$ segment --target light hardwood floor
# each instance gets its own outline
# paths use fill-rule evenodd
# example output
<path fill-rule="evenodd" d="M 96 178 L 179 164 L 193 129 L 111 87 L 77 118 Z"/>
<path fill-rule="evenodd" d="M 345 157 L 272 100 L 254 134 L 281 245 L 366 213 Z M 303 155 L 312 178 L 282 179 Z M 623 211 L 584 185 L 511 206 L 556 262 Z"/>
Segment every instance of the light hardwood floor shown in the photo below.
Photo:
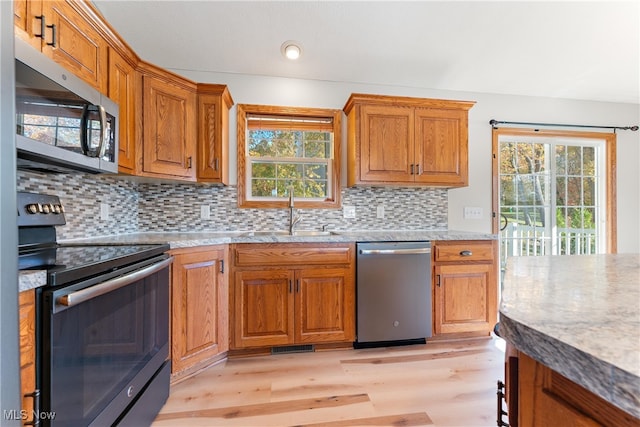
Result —
<path fill-rule="evenodd" d="M 410 346 L 353 350 L 338 350 L 308 353 L 294 353 L 227 360 L 204 370 L 194 376 L 172 386 L 169 399 L 154 423 L 153 427 L 178 426 L 462 426 L 496 426 L 496 381 L 504 377 L 503 341 L 497 337 L 451 342 L 438 342 Z"/>

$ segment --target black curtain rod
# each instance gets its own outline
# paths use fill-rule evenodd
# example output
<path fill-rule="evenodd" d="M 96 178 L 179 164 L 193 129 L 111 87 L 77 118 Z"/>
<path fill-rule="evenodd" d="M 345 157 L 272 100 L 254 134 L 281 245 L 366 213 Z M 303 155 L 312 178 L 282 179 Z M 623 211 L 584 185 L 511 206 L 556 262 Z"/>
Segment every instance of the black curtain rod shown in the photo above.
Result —
<path fill-rule="evenodd" d="M 498 125 L 504 124 L 509 125 L 520 125 L 535 126 L 558 127 L 565 127 L 588 128 L 609 129 L 618 130 L 616 129 L 625 130 L 638 131 L 640 126 L 628 126 L 624 127 L 618 126 L 597 126 L 587 125 L 565 124 L 540 123 L 520 122 L 498 121 L 493 119 L 488 122 L 494 128 L 498 128 Z"/>

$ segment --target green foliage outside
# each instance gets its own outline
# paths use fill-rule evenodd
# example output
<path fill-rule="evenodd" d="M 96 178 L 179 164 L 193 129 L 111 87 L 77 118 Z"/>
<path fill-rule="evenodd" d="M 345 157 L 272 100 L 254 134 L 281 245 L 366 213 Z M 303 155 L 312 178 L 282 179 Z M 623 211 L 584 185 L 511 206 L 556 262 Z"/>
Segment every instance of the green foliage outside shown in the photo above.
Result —
<path fill-rule="evenodd" d="M 328 189 L 329 167 L 332 156 L 332 136 L 331 132 L 305 131 L 263 130 L 251 130 L 248 135 L 248 142 L 249 160 L 252 172 L 251 183 L 253 197 L 288 197 L 289 186 L 294 186 L 294 194 L 296 198 L 326 198 Z"/>

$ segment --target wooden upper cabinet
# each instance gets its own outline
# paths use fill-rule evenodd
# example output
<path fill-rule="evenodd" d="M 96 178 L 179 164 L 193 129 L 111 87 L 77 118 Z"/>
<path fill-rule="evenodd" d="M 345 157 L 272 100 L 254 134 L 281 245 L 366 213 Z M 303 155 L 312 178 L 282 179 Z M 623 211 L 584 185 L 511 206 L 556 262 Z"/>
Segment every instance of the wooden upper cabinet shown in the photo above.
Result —
<path fill-rule="evenodd" d="M 416 108 L 415 113 L 415 160 L 418 170 L 415 176 L 416 182 L 448 186 L 468 186 L 468 137 L 467 110 L 454 110 L 431 108 Z"/>
<path fill-rule="evenodd" d="M 136 72 L 133 66 L 128 62 L 114 49 L 110 49 L 109 54 L 109 75 L 108 96 L 119 104 L 119 151 L 118 156 L 119 172 L 130 174 L 134 174 L 136 170 L 135 145 L 135 120 Z"/>
<path fill-rule="evenodd" d="M 43 2 L 43 14 L 46 20 L 46 24 L 55 26 L 52 36 L 55 41 L 54 45 L 50 45 L 46 36 L 42 49 L 44 53 L 103 93 L 107 93 L 108 44 L 95 28 L 74 9 L 69 2 L 61 0 L 57 1 L 49 0 Z"/>
<path fill-rule="evenodd" d="M 107 79 L 108 43 L 96 29 L 97 22 L 92 9 L 83 2 L 59 0 L 14 0 L 14 27 L 16 36 L 24 40 L 85 81 L 95 88 L 103 93 L 107 93 Z"/>
<path fill-rule="evenodd" d="M 414 144 L 413 140 L 414 128 L 414 113 L 412 109 L 408 108 L 372 105 L 362 105 L 361 110 L 361 124 L 360 163 L 359 168 L 361 181 L 372 182 L 405 182 L 412 179 L 410 168 L 414 155 Z"/>
<path fill-rule="evenodd" d="M 348 185 L 419 185 L 457 187 L 468 185 L 468 110 L 473 106 L 474 102 L 356 94 L 352 94 L 344 108 L 348 118 L 347 132 L 348 136 Z"/>
<path fill-rule="evenodd" d="M 143 120 L 142 175 L 195 181 L 196 141 L 196 98 L 195 85 L 191 88 L 186 85 L 178 85 L 181 81 L 178 76 L 159 74 L 145 74 L 146 69 L 143 73 Z"/>
<path fill-rule="evenodd" d="M 42 37 L 47 31 L 43 32 L 42 9 L 42 0 L 35 1 L 29 0 L 14 0 L 14 24 L 15 36 L 27 42 L 38 50 L 42 50 Z M 49 37 L 51 37 L 51 31 L 49 28 Z"/>
<path fill-rule="evenodd" d="M 215 182 L 228 185 L 229 181 L 229 165 L 228 161 L 229 151 L 229 110 L 234 103 L 225 85 L 207 84 L 198 84 L 198 132 L 197 163 L 197 181 L 202 182 Z"/>

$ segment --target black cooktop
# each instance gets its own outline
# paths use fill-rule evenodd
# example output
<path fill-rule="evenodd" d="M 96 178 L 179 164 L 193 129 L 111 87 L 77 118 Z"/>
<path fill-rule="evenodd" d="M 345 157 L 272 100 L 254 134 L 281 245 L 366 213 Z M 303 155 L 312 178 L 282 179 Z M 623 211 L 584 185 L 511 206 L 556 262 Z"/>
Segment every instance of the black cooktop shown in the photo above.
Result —
<path fill-rule="evenodd" d="M 20 269 L 47 270 L 47 286 L 58 286 L 115 270 L 134 263 L 158 256 L 169 250 L 169 244 L 107 245 L 77 245 L 62 244 L 47 248 L 40 248 L 25 252 L 20 254 Z"/>

